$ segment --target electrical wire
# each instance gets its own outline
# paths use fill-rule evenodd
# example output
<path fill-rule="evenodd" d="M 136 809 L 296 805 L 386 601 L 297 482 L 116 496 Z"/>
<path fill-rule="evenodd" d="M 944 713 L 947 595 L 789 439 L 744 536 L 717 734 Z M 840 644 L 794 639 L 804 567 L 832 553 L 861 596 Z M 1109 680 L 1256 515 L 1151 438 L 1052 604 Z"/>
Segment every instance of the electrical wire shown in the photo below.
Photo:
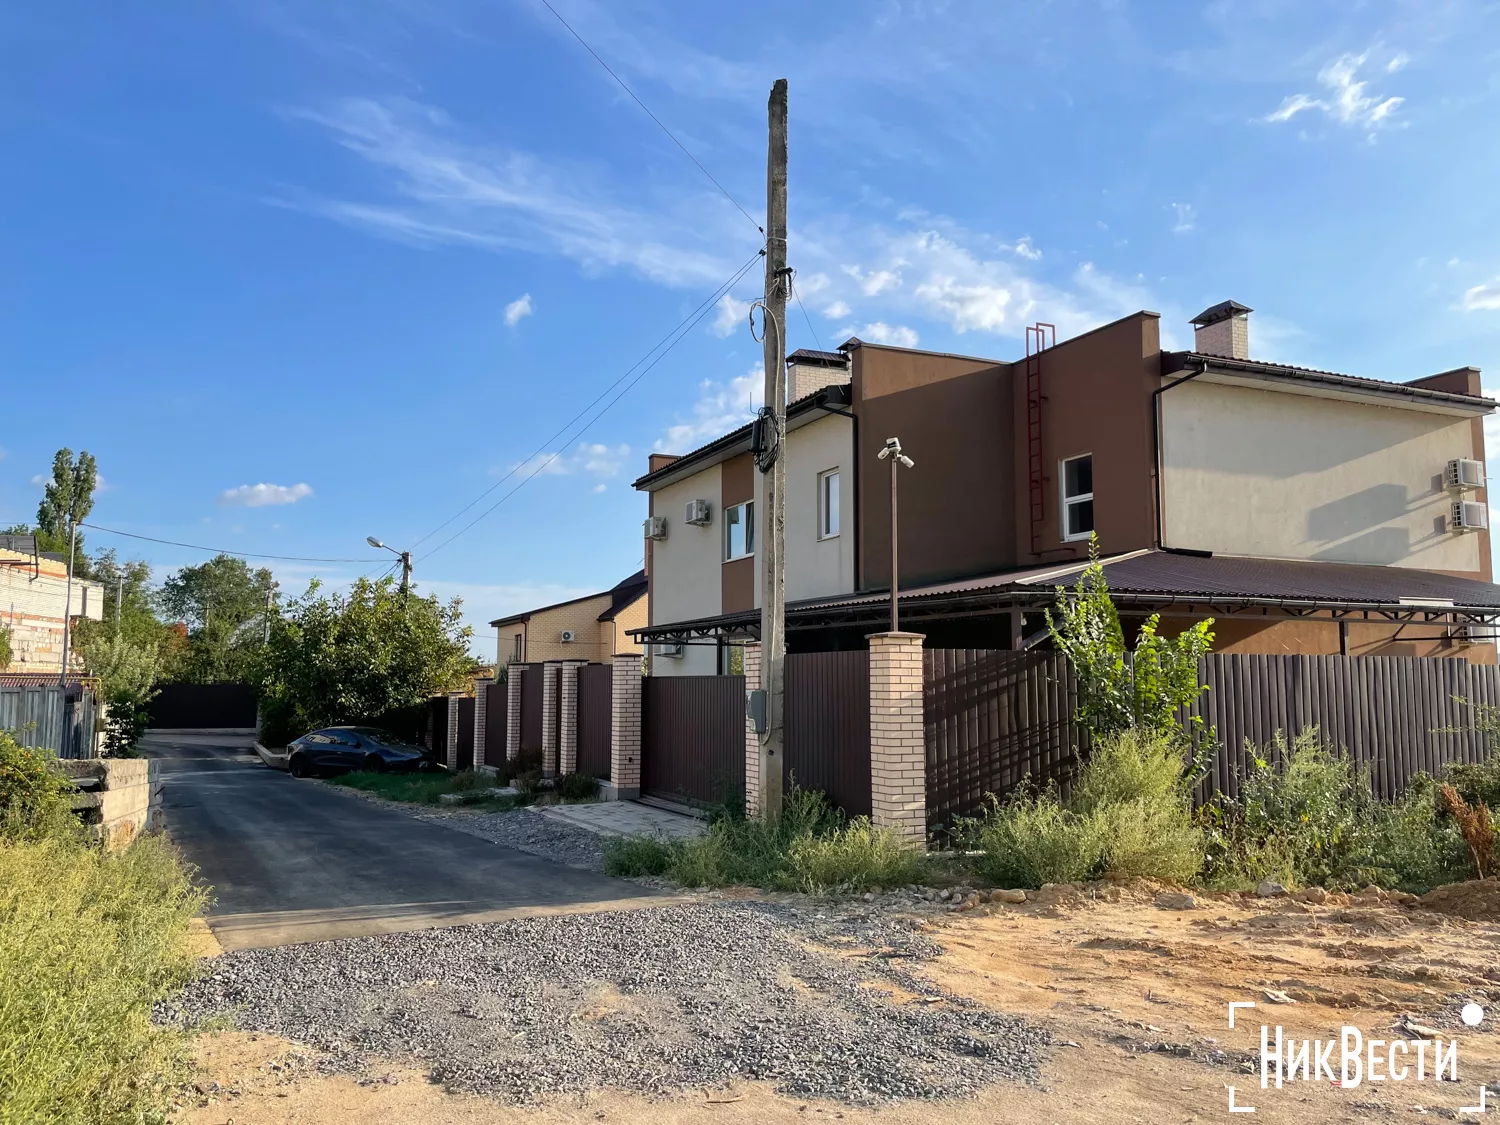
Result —
<path fill-rule="evenodd" d="M 749 271 L 763 253 L 758 251 L 741 268 L 670 333 L 664 347 L 660 344 L 652 350 L 659 352 L 618 393 L 583 423 L 569 441 L 581 436 L 650 372 L 707 314 L 716 304 L 721 295 L 731 290 Z M 453 534 L 425 554 L 424 558 L 429 558 L 480 522 L 549 466 L 560 455 L 560 451 L 551 454 L 498 500 Z M 622 380 L 618 380 L 595 400 L 595 404 Z M 641 360 L 632 368 L 640 366 Z"/>
<path fill-rule="evenodd" d="M 823 350 L 823 346 L 820 338 L 803 303 L 799 294 L 793 286 L 792 292 L 817 345 L 819 350 Z"/>
<path fill-rule="evenodd" d="M 644 102 L 582 37 L 548 0 L 540 0 L 543 4 L 596 61 L 713 184 L 756 228 L 759 233 L 764 234 L 764 228 L 754 217 L 708 170 Z"/>
<path fill-rule="evenodd" d="M 78 526 L 93 530 L 150 542 L 202 551 L 212 554 L 220 554 L 243 558 L 251 558 L 298 562 L 333 563 L 366 563 L 372 561 L 367 558 L 315 558 L 246 552 L 207 547 L 183 542 L 173 541 L 112 529 L 81 521 Z"/>
<path fill-rule="evenodd" d="M 530 456 L 516 465 L 461 509 L 410 545 L 410 551 L 430 539 L 485 499 L 518 472 L 541 456 L 608 395 L 665 346 L 670 350 L 669 342 L 687 325 L 694 323 L 743 277 L 750 267 L 763 255 L 763 251 L 758 251 L 726 281 L 613 382 L 607 386 L 590 402 L 583 407 L 539 446 Z M 539 473 L 560 455 L 560 450 L 551 454 L 538 468 Z"/>

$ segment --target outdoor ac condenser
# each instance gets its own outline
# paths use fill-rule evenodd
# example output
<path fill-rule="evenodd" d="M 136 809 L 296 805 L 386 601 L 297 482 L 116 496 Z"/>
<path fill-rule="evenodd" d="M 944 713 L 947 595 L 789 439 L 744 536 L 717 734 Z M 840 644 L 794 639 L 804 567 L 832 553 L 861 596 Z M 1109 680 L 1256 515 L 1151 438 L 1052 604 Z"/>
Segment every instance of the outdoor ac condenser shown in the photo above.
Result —
<path fill-rule="evenodd" d="M 1487 506 L 1482 502 L 1462 500 L 1457 500 L 1452 503 L 1451 525 L 1453 530 L 1460 531 L 1486 529 L 1488 525 L 1487 514 Z"/>
<path fill-rule="evenodd" d="M 664 540 L 667 536 L 667 522 L 664 516 L 650 516 L 644 522 L 643 527 L 644 537 L 649 540 Z"/>
<path fill-rule="evenodd" d="M 567 630 L 562 630 L 560 637 L 561 643 L 573 643 L 576 639 L 576 634 L 574 630 L 569 629 Z"/>
<path fill-rule="evenodd" d="M 1485 483 L 1485 467 L 1482 461 L 1466 459 L 1454 459 L 1447 462 L 1444 476 L 1447 487 L 1459 490 L 1483 487 Z"/>
<path fill-rule="evenodd" d="M 711 521 L 711 506 L 709 500 L 699 499 L 686 501 L 685 510 L 685 522 L 691 525 L 701 526 L 708 525 Z"/>

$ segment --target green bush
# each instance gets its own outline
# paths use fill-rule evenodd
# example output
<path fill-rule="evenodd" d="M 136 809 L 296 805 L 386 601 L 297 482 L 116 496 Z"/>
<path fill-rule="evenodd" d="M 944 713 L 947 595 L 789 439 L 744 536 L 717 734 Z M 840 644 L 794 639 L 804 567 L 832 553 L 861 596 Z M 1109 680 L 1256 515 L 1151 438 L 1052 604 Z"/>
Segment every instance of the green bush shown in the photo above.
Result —
<path fill-rule="evenodd" d="M 52 836 L 78 834 L 78 822 L 72 812 L 72 802 L 77 792 L 76 787 L 53 768 L 53 757 L 49 751 L 21 747 L 10 735 L 0 730 L 0 839 L 11 841 L 32 841 Z"/>
<path fill-rule="evenodd" d="M 1482 803 L 1494 811 L 1500 811 L 1500 751 L 1492 751 L 1492 757 L 1486 762 L 1478 764 L 1452 763 L 1445 769 L 1443 779 L 1454 786 L 1468 804 Z"/>
<path fill-rule="evenodd" d="M 670 869 L 676 848 L 671 844 L 653 837 L 632 837 L 612 840 L 605 846 L 603 860 L 605 874 L 618 877 L 662 876 Z"/>
<path fill-rule="evenodd" d="M 161 839 L 147 836 L 119 855 L 105 854 L 73 834 L 0 844 L 0 1045 L 0 1123 L 7 1125 L 47 1121 L 93 1125 L 160 1120 L 171 1089 L 185 1073 L 185 1036 L 152 1023 L 152 1008 L 189 978 L 196 961 L 185 945 L 187 926 L 204 901 L 170 848 Z"/>
<path fill-rule="evenodd" d="M 542 772 L 540 768 L 532 768 L 514 774 L 510 780 L 510 784 L 523 796 L 533 796 L 541 790 Z"/>
<path fill-rule="evenodd" d="M 811 892 L 831 887 L 862 891 L 871 887 L 891 887 L 920 882 L 928 866 L 923 854 L 889 830 L 876 829 L 867 818 L 860 817 L 843 827 L 822 835 L 805 834 L 793 838 L 788 848 L 788 861 L 783 883 L 795 889 Z"/>
<path fill-rule="evenodd" d="M 567 801 L 585 801 L 594 799 L 598 795 L 599 783 L 597 778 L 585 773 L 574 772 L 558 777 L 555 786 L 555 791 L 560 798 Z"/>
<path fill-rule="evenodd" d="M 986 817 L 966 830 L 983 854 L 977 866 L 983 876 L 1002 885 L 1036 887 L 1048 882 L 1073 882 L 1105 876 L 1139 876 L 1184 881 L 1195 877 L 1203 861 L 1203 835 L 1193 821 L 1187 764 L 1178 741 L 1140 728 L 1101 740 L 1077 772 L 1068 801 L 1061 800 L 1054 785 L 1040 792 L 1020 792 L 1004 803 L 995 802 Z"/>

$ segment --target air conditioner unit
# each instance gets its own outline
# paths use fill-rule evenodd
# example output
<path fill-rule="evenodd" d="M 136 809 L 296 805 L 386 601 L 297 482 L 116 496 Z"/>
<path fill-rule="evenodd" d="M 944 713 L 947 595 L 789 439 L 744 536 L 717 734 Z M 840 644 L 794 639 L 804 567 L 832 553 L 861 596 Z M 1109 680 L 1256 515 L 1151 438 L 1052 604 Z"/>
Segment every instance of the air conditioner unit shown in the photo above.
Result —
<path fill-rule="evenodd" d="M 567 630 L 562 630 L 560 636 L 561 643 L 572 643 L 576 641 L 576 634 L 574 630 L 569 629 Z"/>
<path fill-rule="evenodd" d="M 709 500 L 696 499 L 685 502 L 685 522 L 691 525 L 706 526 L 711 522 L 711 506 Z"/>
<path fill-rule="evenodd" d="M 1461 500 L 1457 500 L 1452 503 L 1451 512 L 1451 526 L 1454 531 L 1462 531 L 1484 529 L 1488 528 L 1487 507 L 1483 502 Z"/>
<path fill-rule="evenodd" d="M 644 522 L 643 527 L 644 537 L 649 540 L 664 540 L 667 536 L 667 522 L 664 516 L 650 516 Z"/>
<path fill-rule="evenodd" d="M 656 655 L 667 658 L 674 659 L 679 659 L 683 657 L 685 648 L 684 643 L 664 643 L 656 645 Z"/>
<path fill-rule="evenodd" d="M 1481 488 L 1485 486 L 1485 467 L 1482 461 L 1466 459 L 1455 459 L 1447 462 L 1444 476 L 1447 487 L 1457 489 Z"/>

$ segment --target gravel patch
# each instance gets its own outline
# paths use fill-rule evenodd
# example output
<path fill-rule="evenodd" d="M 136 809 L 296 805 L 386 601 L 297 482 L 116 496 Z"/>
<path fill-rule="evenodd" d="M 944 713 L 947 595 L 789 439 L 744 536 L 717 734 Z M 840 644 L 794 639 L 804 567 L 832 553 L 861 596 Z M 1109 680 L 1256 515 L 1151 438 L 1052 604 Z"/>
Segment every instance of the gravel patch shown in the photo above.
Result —
<path fill-rule="evenodd" d="M 567 865 L 597 873 L 602 872 L 604 850 L 607 840 L 599 834 L 543 816 L 531 808 L 524 807 L 503 812 L 485 813 L 406 809 L 416 819 L 431 821 L 456 830 Z"/>
<path fill-rule="evenodd" d="M 715 902 L 625 912 L 560 916 L 226 954 L 188 988 L 171 1015 L 191 1023 L 227 1014 L 242 1028 L 281 1035 L 324 1051 L 323 1069 L 351 1073 L 391 1056 L 418 1056 L 440 1082 L 514 1103 L 608 1086 L 653 1096 L 720 1086 L 733 1079 L 769 1079 L 782 1094 L 873 1104 L 895 1099 L 960 1097 L 998 1080 L 1038 1080 L 1038 1053 L 1048 1040 L 1041 1029 L 937 990 L 910 967 L 939 952 L 917 922 L 872 911 L 806 908 L 785 903 Z M 809 947 L 814 942 L 868 954 L 851 957 Z"/>

